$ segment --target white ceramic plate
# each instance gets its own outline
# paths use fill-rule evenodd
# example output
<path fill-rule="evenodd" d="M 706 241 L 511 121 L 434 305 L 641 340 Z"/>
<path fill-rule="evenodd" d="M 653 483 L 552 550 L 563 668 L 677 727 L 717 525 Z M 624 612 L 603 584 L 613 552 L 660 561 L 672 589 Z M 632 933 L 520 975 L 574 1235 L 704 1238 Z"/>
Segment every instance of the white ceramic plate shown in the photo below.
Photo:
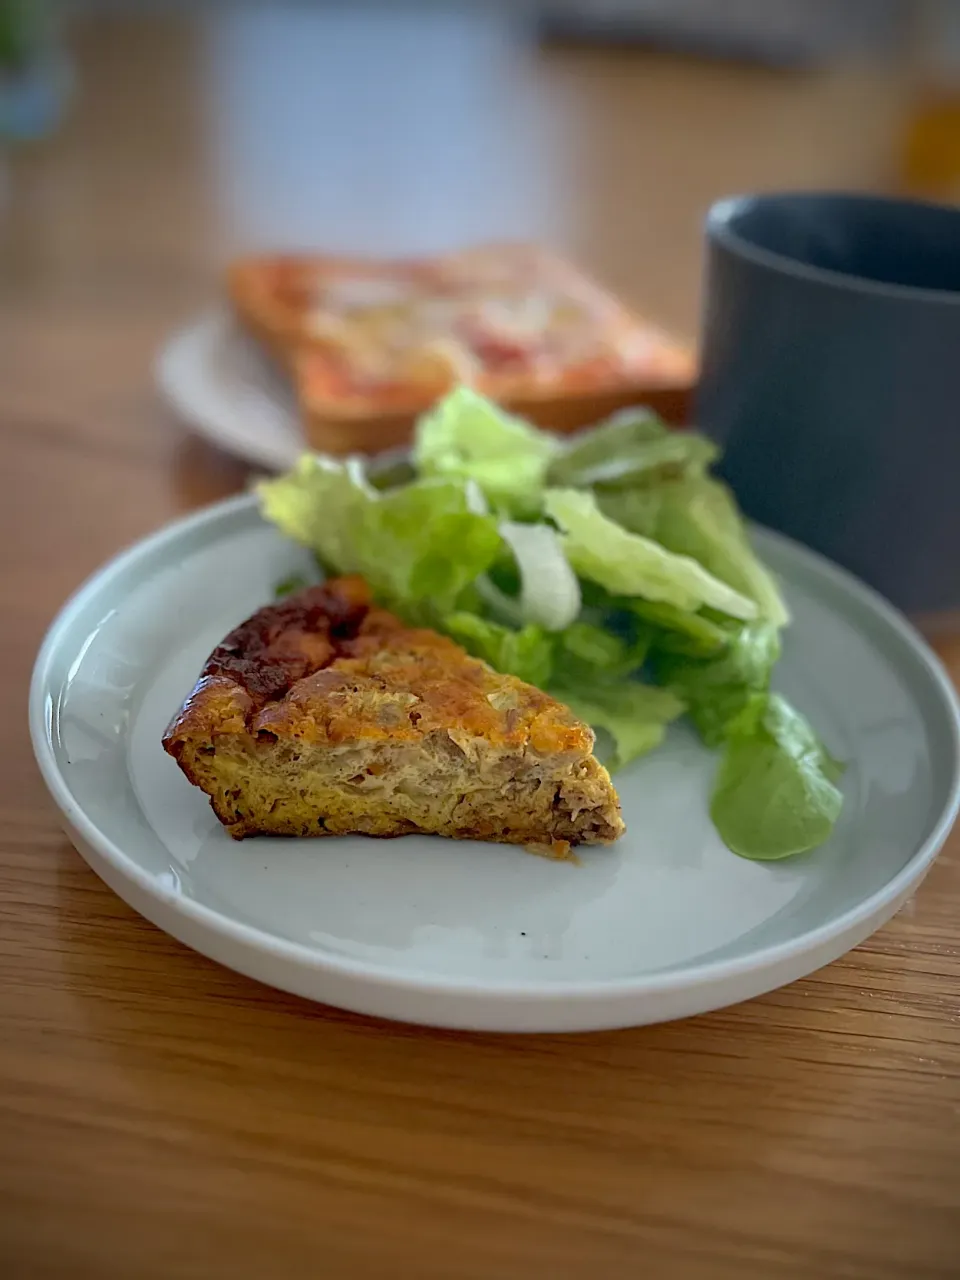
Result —
<path fill-rule="evenodd" d="M 793 614 L 776 683 L 816 724 L 832 753 L 847 760 L 844 813 L 829 844 L 812 854 L 779 864 L 744 862 L 723 847 L 707 816 L 707 792 L 715 761 L 684 725 L 674 726 L 664 747 L 617 776 L 629 833 L 614 847 L 583 852 L 581 865 L 549 862 L 513 848 L 429 838 L 231 841 L 159 744 L 162 731 L 215 644 L 238 622 L 272 597 L 276 582 L 306 567 L 307 556 L 260 521 L 252 499 L 244 496 L 179 521 L 109 563 L 67 604 L 48 634 L 36 665 L 31 695 L 31 728 L 37 758 L 73 841 L 99 875 L 137 910 L 179 939 L 218 961 L 275 986 L 361 1012 L 438 1025 L 510 1031 L 583 1030 L 671 1019 L 742 1000 L 809 973 L 855 945 L 892 915 L 921 882 L 948 831 L 958 806 L 958 707 L 939 663 L 897 613 L 845 573 L 781 537 L 760 531 L 757 546 L 784 581 Z"/>
<path fill-rule="evenodd" d="M 160 390 L 176 414 L 196 432 L 223 449 L 268 470 L 282 470 L 292 465 L 305 447 L 291 385 L 254 342 L 241 331 L 226 312 L 211 309 L 172 336 L 159 354 L 154 371 Z"/>

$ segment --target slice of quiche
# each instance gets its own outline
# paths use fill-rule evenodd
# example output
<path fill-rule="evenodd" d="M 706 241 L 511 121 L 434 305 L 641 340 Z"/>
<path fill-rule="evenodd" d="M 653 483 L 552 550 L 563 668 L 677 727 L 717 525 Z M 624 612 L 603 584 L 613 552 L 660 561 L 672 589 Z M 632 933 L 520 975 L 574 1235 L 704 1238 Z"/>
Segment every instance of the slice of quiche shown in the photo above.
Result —
<path fill-rule="evenodd" d="M 557 700 L 514 677 L 499 674 L 448 639 L 429 630 L 410 629 L 390 613 L 374 606 L 362 578 L 334 579 L 259 611 L 233 631 L 209 658 L 194 689 L 164 735 L 163 744 L 191 782 L 206 792 L 219 819 L 235 838 L 259 834 L 309 836 L 357 833 L 383 837 L 418 832 L 461 838 L 549 846 L 561 854 L 568 844 L 613 842 L 624 830 L 619 803 L 607 771 L 593 758 L 594 733 Z"/>

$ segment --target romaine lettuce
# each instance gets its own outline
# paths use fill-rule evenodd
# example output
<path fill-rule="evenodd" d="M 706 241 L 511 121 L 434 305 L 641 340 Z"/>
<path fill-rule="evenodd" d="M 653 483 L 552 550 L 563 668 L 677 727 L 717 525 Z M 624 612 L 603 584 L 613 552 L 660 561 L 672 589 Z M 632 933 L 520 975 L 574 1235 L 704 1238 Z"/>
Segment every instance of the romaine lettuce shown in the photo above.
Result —
<path fill-rule="evenodd" d="M 586 687 L 597 684 L 619 684 L 639 671 L 645 661 L 649 648 L 651 633 L 649 628 L 634 625 L 626 635 L 581 619 L 556 636 L 554 655 L 555 679 L 570 688 Z"/>
<path fill-rule="evenodd" d="M 744 626 L 728 640 L 726 647 L 714 658 L 698 658 L 660 648 L 652 654 L 652 666 L 658 682 L 671 690 L 685 702 L 690 716 L 707 746 L 716 748 L 728 737 L 734 724 L 756 697 L 767 693 L 773 667 L 779 657 L 780 647 L 777 629 L 770 622 L 754 622 Z"/>
<path fill-rule="evenodd" d="M 557 438 L 509 414 L 468 387 L 460 386 L 419 419 L 413 452 L 413 462 L 422 476 L 438 476 L 455 480 L 474 479 L 494 506 L 516 513 L 536 512 L 538 498 L 550 460 L 561 447 Z"/>
<path fill-rule="evenodd" d="M 731 638 L 731 619 L 722 615 L 709 616 L 704 612 L 692 613 L 668 604 L 634 599 L 625 606 L 640 620 L 656 631 L 650 646 L 660 651 L 701 658 L 715 656 L 728 646 Z"/>
<path fill-rule="evenodd" d="M 758 704 L 750 720 L 742 720 L 725 745 L 713 790 L 710 813 L 721 837 L 732 851 L 744 857 L 759 860 L 776 860 L 811 850 L 826 841 L 841 812 L 843 796 L 836 784 L 843 768 L 828 755 L 809 723 L 778 695 L 769 695 Z"/>
<path fill-rule="evenodd" d="M 289 535 L 312 549 L 326 568 L 337 573 L 362 573 L 378 596 L 402 613 L 426 601 L 439 614 L 456 607 L 459 594 L 490 566 L 502 545 L 495 516 L 479 514 L 464 481 L 425 480 L 381 494 L 370 488 L 358 466 L 309 455 L 289 474 L 260 485 L 259 494 L 264 515 Z"/>
<path fill-rule="evenodd" d="M 599 485 L 616 489 L 653 484 L 659 480 L 689 473 L 699 474 L 717 457 L 718 449 L 712 442 L 698 432 L 671 430 L 647 409 L 623 409 L 600 425 L 574 435 L 550 463 L 547 477 L 550 487 L 588 488 Z"/>
<path fill-rule="evenodd" d="M 632 681 L 626 681 L 618 686 L 596 684 L 579 686 L 575 689 L 562 685 L 551 690 L 558 699 L 566 704 L 579 718 L 600 731 L 597 752 L 599 758 L 614 772 L 659 744 L 669 723 L 683 713 L 684 703 L 669 691 Z M 604 747 L 603 734 L 609 735 L 610 744 Z"/>
<path fill-rule="evenodd" d="M 361 461 L 354 458 L 342 461 L 316 454 L 304 454 L 290 471 L 275 479 L 262 482 L 257 489 L 262 514 L 288 536 L 311 549 L 325 567 L 340 573 L 359 572 L 359 563 L 354 542 L 354 532 L 362 523 L 367 512 L 377 496 L 366 480 Z"/>
<path fill-rule="evenodd" d="M 441 628 L 471 654 L 487 662 L 497 671 L 513 675 L 542 688 L 549 683 L 552 672 L 553 647 L 549 636 L 540 628 L 532 625 L 516 630 L 467 612 L 460 612 L 445 616 L 440 623 Z"/>
<path fill-rule="evenodd" d="M 720 481 L 704 474 L 665 483 L 653 488 L 627 489 L 598 492 L 598 503 L 605 514 L 628 530 L 652 538 L 674 553 L 692 557 L 717 578 L 757 603 L 761 616 L 782 628 L 789 620 L 789 614 L 773 575 L 761 563 L 750 545 L 745 526 L 732 495 Z"/>
<path fill-rule="evenodd" d="M 560 631 L 572 623 L 580 611 L 581 597 L 579 582 L 565 555 L 558 535 L 552 527 L 542 522 L 536 524 L 502 521 L 499 527 L 500 535 L 513 552 L 519 572 L 520 584 L 518 607 L 522 621 L 539 625 L 551 631 Z"/>
<path fill-rule="evenodd" d="M 543 509 L 561 526 L 567 558 L 578 573 L 598 583 L 611 593 L 661 601 L 692 613 L 706 605 L 739 619 L 750 619 L 757 615 L 757 604 L 714 577 L 692 558 L 676 555 L 649 539 L 630 533 L 601 513 L 592 494 L 583 490 L 546 490 Z"/>

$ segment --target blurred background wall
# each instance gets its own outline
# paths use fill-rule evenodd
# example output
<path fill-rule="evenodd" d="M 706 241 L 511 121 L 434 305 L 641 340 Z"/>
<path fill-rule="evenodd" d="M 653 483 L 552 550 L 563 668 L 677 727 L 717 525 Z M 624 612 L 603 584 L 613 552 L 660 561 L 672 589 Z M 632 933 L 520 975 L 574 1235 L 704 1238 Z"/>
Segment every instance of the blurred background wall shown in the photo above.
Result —
<path fill-rule="evenodd" d="M 183 306 L 213 286 L 218 265 L 240 246 L 272 244 L 407 252 L 502 236 L 545 238 L 576 255 L 646 309 L 689 336 L 696 331 L 702 212 L 720 194 L 751 189 L 840 186 L 874 190 L 911 190 L 949 200 L 960 197 L 959 38 L 956 0 L 726 0 L 554 0 L 544 3 L 343 0 L 331 2 L 79 3 L 56 7 L 20 0 L 0 0 L 7 38 L 0 40 L 0 128 L 5 138 L 0 248 L 5 251 L 6 288 L 30 288 L 40 267 L 62 289 L 126 289 L 125 269 L 168 296 L 179 279 Z"/>

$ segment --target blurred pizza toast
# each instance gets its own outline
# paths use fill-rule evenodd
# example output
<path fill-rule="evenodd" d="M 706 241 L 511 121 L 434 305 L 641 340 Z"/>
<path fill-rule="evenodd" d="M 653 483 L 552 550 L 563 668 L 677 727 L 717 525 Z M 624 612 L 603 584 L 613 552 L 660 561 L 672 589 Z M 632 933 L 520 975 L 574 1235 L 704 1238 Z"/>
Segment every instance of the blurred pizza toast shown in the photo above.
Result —
<path fill-rule="evenodd" d="M 417 415 L 457 383 L 464 382 L 545 427 L 563 431 L 576 429 L 628 404 L 645 403 L 673 422 L 684 421 L 695 368 L 691 353 L 632 311 L 566 261 L 537 246 L 504 243 L 424 259 L 385 259 L 308 255 L 271 255 L 240 258 L 227 272 L 228 295 L 237 320 L 280 362 L 294 380 L 308 441 L 313 447 L 332 452 L 375 452 L 408 440 Z"/>

